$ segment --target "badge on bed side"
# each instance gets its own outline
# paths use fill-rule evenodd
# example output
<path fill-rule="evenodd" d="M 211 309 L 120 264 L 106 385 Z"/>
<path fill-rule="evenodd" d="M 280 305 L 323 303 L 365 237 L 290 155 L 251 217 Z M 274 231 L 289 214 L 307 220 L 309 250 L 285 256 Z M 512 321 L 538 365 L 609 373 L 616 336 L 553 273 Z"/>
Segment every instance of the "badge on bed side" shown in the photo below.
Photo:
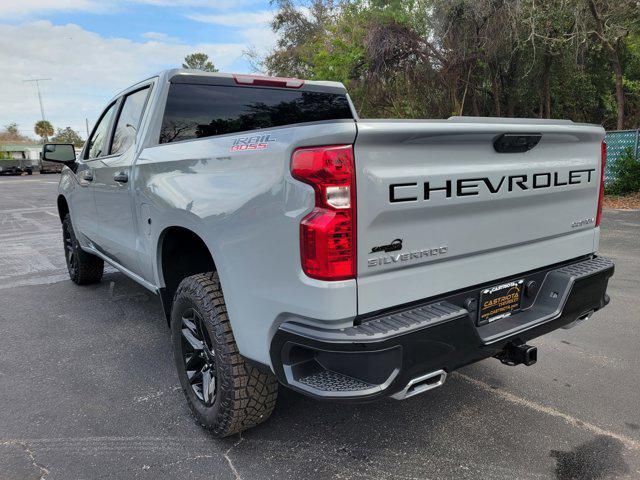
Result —
<path fill-rule="evenodd" d="M 272 137 L 271 134 L 265 134 L 261 135 L 256 135 L 237 138 L 233 140 L 233 143 L 230 149 L 231 152 L 242 151 L 247 151 L 264 150 L 269 148 L 269 144 L 276 141 L 276 138 Z"/>

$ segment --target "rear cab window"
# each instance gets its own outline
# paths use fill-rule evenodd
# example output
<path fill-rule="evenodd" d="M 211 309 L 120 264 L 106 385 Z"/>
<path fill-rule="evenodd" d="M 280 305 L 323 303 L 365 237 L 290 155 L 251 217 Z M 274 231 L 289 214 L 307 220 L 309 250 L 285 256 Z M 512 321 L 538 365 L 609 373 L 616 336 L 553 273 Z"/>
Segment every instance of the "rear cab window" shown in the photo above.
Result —
<path fill-rule="evenodd" d="M 170 86 L 158 142 L 165 143 L 209 137 L 219 135 L 308 122 L 354 118 L 346 94 L 282 89 L 175 83 Z"/>

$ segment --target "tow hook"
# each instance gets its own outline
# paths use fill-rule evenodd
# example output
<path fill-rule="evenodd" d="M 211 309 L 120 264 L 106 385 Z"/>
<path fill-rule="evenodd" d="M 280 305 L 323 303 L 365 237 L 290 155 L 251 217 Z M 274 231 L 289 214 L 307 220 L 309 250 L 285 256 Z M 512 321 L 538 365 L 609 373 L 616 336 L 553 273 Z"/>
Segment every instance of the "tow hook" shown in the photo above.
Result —
<path fill-rule="evenodd" d="M 531 366 L 537 362 L 537 347 L 524 344 L 511 343 L 506 345 L 505 349 L 496 356 L 503 364 L 513 366 L 523 364 L 527 366 Z"/>

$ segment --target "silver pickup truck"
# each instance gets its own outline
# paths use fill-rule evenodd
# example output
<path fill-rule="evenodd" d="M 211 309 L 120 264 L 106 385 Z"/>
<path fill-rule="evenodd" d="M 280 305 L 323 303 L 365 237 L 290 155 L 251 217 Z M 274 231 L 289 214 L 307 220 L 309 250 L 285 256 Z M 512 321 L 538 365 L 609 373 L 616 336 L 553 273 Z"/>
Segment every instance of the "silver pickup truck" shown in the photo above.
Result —
<path fill-rule="evenodd" d="M 48 144 L 43 148 L 43 159 L 64 163 L 57 200 L 70 279 L 80 285 L 101 281 L 104 260 L 160 297 L 170 327 L 178 376 L 189 405 L 198 422 L 218 436 L 233 434 L 265 420 L 274 409 L 279 383 L 316 399 L 364 402 L 383 397 L 402 399 L 439 387 L 454 369 L 492 356 L 509 365 L 536 363 L 537 349 L 525 343 L 548 332 L 584 321 L 610 301 L 605 289 L 615 267 L 610 260 L 597 256 L 603 191 L 604 133 L 602 127 L 557 120 L 481 118 L 450 118 L 446 120 L 360 120 L 343 85 L 338 83 L 169 69 L 116 95 L 105 108 L 77 161 L 72 145 Z"/>

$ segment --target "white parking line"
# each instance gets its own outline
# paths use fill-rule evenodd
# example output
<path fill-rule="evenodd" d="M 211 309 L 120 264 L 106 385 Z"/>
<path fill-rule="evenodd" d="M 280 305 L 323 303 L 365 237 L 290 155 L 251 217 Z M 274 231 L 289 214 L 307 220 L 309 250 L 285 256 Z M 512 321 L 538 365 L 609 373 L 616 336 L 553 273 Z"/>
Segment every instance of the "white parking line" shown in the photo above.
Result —
<path fill-rule="evenodd" d="M 40 183 L 53 184 L 57 184 L 60 182 L 42 180 L 36 179 L 30 179 L 26 180 L 0 180 L 0 185 L 5 184 L 9 184 L 14 183 L 12 184 L 23 183 Z"/>
<path fill-rule="evenodd" d="M 604 435 L 620 441 L 630 450 L 640 451 L 640 442 L 624 435 L 609 431 L 583 420 L 574 417 L 566 413 L 558 411 L 553 408 L 519 397 L 511 393 L 501 389 L 495 388 L 488 384 L 479 380 L 458 372 L 452 374 L 486 391 L 496 395 L 507 401 L 517 405 L 523 406 L 538 412 L 561 419 L 571 426 L 582 429 L 597 435 Z"/>

